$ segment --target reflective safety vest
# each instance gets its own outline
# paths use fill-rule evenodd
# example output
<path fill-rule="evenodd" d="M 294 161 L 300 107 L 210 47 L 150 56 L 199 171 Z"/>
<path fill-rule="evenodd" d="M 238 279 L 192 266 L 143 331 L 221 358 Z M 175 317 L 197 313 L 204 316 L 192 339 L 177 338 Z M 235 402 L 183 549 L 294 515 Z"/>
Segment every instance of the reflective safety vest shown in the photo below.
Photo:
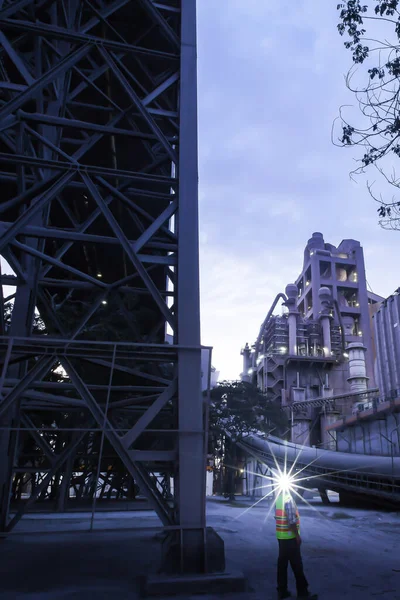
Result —
<path fill-rule="evenodd" d="M 285 503 L 290 500 L 291 500 L 291 496 L 280 493 L 276 501 L 275 515 L 276 525 L 276 533 L 277 539 L 292 539 L 296 537 L 295 533 L 292 532 L 289 527 L 287 515 L 285 509 Z M 296 524 L 298 533 L 300 534 L 300 518 L 297 506 L 295 502 L 293 502 L 295 510 L 296 518 Z"/>

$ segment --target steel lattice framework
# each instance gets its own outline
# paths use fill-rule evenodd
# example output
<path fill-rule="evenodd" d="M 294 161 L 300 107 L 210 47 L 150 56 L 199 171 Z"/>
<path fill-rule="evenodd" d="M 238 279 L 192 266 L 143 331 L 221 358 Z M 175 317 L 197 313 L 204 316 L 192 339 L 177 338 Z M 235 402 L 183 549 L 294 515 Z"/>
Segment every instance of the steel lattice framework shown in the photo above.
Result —
<path fill-rule="evenodd" d="M 41 500 L 57 510 L 68 508 L 72 494 L 82 501 L 104 496 L 133 498 L 139 486 L 166 526 L 179 530 L 183 561 L 189 548 L 205 549 L 205 432 L 201 395 L 201 359 L 199 309 L 197 174 L 196 0 L 0 0 L 0 252 L 14 272 L 1 274 L 0 318 L 1 340 L 0 453 L 1 529 L 9 532 L 34 501 Z M 15 292 L 4 298 L 2 285 L 15 287 Z M 173 335 L 173 345 L 165 343 L 167 326 Z M 9 508 L 19 501 L 11 519 Z M 168 485 L 173 476 L 174 490 Z"/>

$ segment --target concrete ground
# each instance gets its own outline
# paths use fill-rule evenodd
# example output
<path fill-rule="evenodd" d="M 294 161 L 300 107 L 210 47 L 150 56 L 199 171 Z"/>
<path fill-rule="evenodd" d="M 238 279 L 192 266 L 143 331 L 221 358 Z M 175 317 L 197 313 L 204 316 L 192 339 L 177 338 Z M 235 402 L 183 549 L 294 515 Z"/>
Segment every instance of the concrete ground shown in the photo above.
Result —
<path fill-rule="evenodd" d="M 138 578 L 144 574 L 157 572 L 160 558 L 160 547 L 156 529 L 159 524 L 158 518 L 149 511 L 120 513 L 101 513 L 96 515 L 93 532 L 89 534 L 90 517 L 77 513 L 62 515 L 33 514 L 21 521 L 14 535 L 0 541 L 0 600 L 110 599 L 135 600 L 140 597 Z M 310 583 L 310 590 L 317 593 L 323 600 L 364 600 L 370 598 L 400 600 L 400 513 L 393 513 L 342 508 L 336 504 L 324 506 L 316 499 L 310 500 L 312 507 L 300 505 L 303 544 L 302 549 L 305 571 Z M 232 571 L 242 571 L 248 579 L 249 591 L 244 594 L 224 594 L 224 600 L 267 600 L 277 598 L 275 589 L 277 546 L 275 537 L 273 513 L 267 519 L 268 505 L 259 505 L 249 510 L 249 503 L 238 498 L 236 507 L 220 499 L 210 499 L 207 506 L 208 524 L 214 527 L 225 540 L 227 568 Z M 202 597 L 208 600 L 220 600 L 220 596 L 210 594 Z M 139 526 L 156 528 L 148 531 L 129 529 Z M 291 591 L 295 592 L 293 577 L 289 576 Z M 202 596 L 183 596 L 187 600 L 198 598 Z"/>

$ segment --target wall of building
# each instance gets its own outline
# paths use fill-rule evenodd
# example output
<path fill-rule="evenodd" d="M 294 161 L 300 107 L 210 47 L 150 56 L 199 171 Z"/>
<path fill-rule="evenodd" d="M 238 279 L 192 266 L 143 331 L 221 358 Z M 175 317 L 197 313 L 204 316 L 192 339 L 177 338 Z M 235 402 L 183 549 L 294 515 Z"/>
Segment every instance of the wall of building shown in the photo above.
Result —
<path fill-rule="evenodd" d="M 380 392 L 382 396 L 386 397 L 397 394 L 400 387 L 400 296 L 398 292 L 391 296 L 382 302 L 378 311 L 373 315 L 372 320 L 374 325 L 375 337 L 376 361 L 376 370 Z"/>
<path fill-rule="evenodd" d="M 392 444 L 388 441 L 390 438 L 393 443 L 393 453 L 395 456 L 400 454 L 400 415 L 397 413 L 392 413 L 382 417 L 378 420 L 373 420 L 364 422 L 360 422 L 353 426 L 345 428 L 343 431 L 337 431 L 336 435 L 337 439 L 337 451 L 365 454 L 390 456 Z"/>

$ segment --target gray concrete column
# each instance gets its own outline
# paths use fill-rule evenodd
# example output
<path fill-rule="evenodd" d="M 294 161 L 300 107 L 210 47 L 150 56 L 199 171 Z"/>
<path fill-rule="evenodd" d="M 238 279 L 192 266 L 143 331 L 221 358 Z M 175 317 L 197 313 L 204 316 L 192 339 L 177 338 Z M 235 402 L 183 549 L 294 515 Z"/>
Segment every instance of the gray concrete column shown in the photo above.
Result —
<path fill-rule="evenodd" d="M 289 332 L 289 346 L 288 351 L 289 355 L 297 355 L 297 336 L 296 338 L 297 330 L 297 314 L 290 313 L 288 318 Z"/>
<path fill-rule="evenodd" d="M 366 374 L 366 364 L 365 357 L 366 347 L 360 342 L 354 342 L 348 345 L 347 350 L 349 357 L 349 376 L 347 379 L 350 385 L 351 393 L 354 393 L 366 391 L 368 387 L 368 378 Z M 354 403 L 354 408 L 361 401 L 359 400 Z"/>
<path fill-rule="evenodd" d="M 294 418 L 291 434 L 291 442 L 300 445 L 310 446 L 310 431 L 311 419 L 304 417 L 299 417 Z"/>
<path fill-rule="evenodd" d="M 324 357 L 331 357 L 332 350 L 331 341 L 331 327 L 332 313 L 332 294 L 330 289 L 326 287 L 321 287 L 318 292 L 318 294 L 321 306 L 320 317 L 320 321 L 323 335 Z"/>
<path fill-rule="evenodd" d="M 241 354 L 243 357 L 243 364 L 242 381 L 249 382 L 250 382 L 251 377 L 250 376 L 249 371 L 251 367 L 251 352 L 248 343 L 246 343 L 245 347 L 242 349 Z"/>
<path fill-rule="evenodd" d="M 326 357 L 331 357 L 331 351 L 332 353 L 331 344 L 331 335 L 330 322 L 330 318 L 326 316 L 325 315 L 322 319 L 321 317 L 321 323 L 323 335 L 323 340 L 324 347 L 323 349 L 325 358 Z"/>
<path fill-rule="evenodd" d="M 289 311 L 288 322 L 289 336 L 289 340 L 288 355 L 297 355 L 298 351 L 297 346 L 297 318 L 298 314 L 297 307 L 297 296 L 298 292 L 296 284 L 290 284 L 286 286 L 285 292 L 287 297 L 286 305 Z"/>
<path fill-rule="evenodd" d="M 321 434 L 324 449 L 335 451 L 337 450 L 336 437 L 336 431 L 328 432 L 327 428 L 334 423 L 340 418 L 340 412 L 335 410 L 327 409 L 321 412 Z"/>

